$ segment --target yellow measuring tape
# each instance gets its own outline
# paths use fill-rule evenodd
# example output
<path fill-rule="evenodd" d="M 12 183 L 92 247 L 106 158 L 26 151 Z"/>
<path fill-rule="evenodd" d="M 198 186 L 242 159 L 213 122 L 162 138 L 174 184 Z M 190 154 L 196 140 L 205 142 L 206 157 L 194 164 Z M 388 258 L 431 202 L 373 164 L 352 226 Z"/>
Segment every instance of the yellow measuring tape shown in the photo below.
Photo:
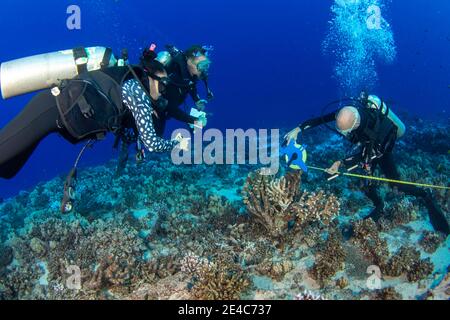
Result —
<path fill-rule="evenodd" d="M 340 175 L 348 176 L 352 177 L 361 178 L 369 180 L 373 180 L 391 183 L 394 183 L 408 185 L 412 185 L 420 187 L 432 188 L 437 189 L 450 190 L 450 187 L 443 186 L 439 186 L 427 184 L 418 183 L 403 181 L 390 179 L 386 178 L 371 176 L 362 175 L 358 174 L 347 173 L 337 172 L 336 177 Z M 326 172 L 326 169 L 321 168 L 312 166 L 308 166 L 309 169 L 317 170 L 319 171 Z"/>

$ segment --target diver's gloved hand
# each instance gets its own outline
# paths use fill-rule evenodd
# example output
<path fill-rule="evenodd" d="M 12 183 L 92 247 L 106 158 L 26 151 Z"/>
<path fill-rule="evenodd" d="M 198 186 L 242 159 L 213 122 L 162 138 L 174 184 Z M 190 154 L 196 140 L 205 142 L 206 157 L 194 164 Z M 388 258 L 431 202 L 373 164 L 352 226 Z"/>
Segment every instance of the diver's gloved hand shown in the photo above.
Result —
<path fill-rule="evenodd" d="M 331 167 L 326 170 L 327 173 L 331 175 L 334 175 L 339 174 L 339 170 L 342 164 L 342 162 L 340 161 L 336 161 Z"/>
<path fill-rule="evenodd" d="M 204 111 L 208 102 L 207 100 L 202 99 L 198 101 L 194 104 L 196 104 L 196 108 L 200 111 Z"/>
<path fill-rule="evenodd" d="M 297 142 L 298 138 L 298 136 L 301 132 L 301 129 L 298 127 L 296 127 L 296 128 L 289 132 L 284 138 L 287 145 L 289 145 L 292 141 Z"/>

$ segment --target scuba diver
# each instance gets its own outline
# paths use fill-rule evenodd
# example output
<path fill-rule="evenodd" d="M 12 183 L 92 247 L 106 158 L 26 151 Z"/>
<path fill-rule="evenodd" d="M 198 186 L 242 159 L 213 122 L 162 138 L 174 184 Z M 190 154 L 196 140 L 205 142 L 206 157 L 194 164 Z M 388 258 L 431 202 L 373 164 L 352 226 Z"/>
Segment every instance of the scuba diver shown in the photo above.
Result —
<path fill-rule="evenodd" d="M 213 92 L 211 90 L 208 83 L 209 70 L 211 65 L 209 54 L 212 49 L 206 46 L 194 45 L 184 52 L 171 45 L 166 46 L 167 51 L 163 51 L 158 54 L 157 60 L 164 65 L 170 80 L 167 85 L 163 97 L 167 103 L 165 108 L 156 109 L 156 113 L 154 117 L 159 119 L 156 122 L 156 131 L 161 136 L 164 132 L 167 120 L 172 118 L 190 125 L 192 127 L 203 128 L 206 124 L 206 114 L 203 112 L 207 103 L 214 98 Z M 180 106 L 184 104 L 189 94 L 198 110 L 201 116 L 194 116 L 180 109 Z M 207 99 L 201 99 L 198 93 L 197 85 L 199 81 L 203 82 L 206 88 L 207 95 Z"/>
<path fill-rule="evenodd" d="M 393 151 L 396 141 L 405 134 L 405 125 L 380 98 L 363 91 L 358 99 L 351 99 L 351 105 L 318 118 L 306 121 L 285 136 L 286 142 L 297 141 L 298 135 L 306 130 L 335 121 L 337 133 L 343 136 L 352 143 L 353 147 L 349 155 L 345 159 L 335 162 L 327 171 L 333 178 L 338 176 L 340 167 L 344 167 L 351 171 L 357 168 L 362 168 L 367 174 L 372 175 L 378 166 L 388 179 L 400 180 L 400 175 L 396 166 Z M 406 194 L 422 198 L 428 210 L 431 223 L 436 231 L 440 231 L 446 235 L 450 233 L 449 224 L 445 216 L 429 192 L 414 186 L 393 183 L 399 190 Z M 384 208 L 384 203 L 374 183 L 370 183 L 364 191 L 375 206 L 374 210 L 367 216 L 377 222 L 383 214 Z"/>
<path fill-rule="evenodd" d="M 29 92 L 28 89 L 17 89 L 23 83 L 35 83 L 37 88 L 51 82 L 47 80 L 65 68 L 68 70 L 76 65 L 76 74 L 75 78 L 65 78 L 56 85 L 42 91 L 32 98 L 19 115 L 6 125 L 0 132 L 0 178 L 11 179 L 19 172 L 42 140 L 50 134 L 57 133 L 73 144 L 89 141 L 79 156 L 74 167 L 66 181 L 62 211 L 71 211 L 76 167 L 81 156 L 87 146 L 98 140 L 102 140 L 109 131 L 122 139 L 134 140 L 143 144 L 149 152 L 168 152 L 174 148 L 187 149 L 190 141 L 179 135 L 172 141 L 162 139 L 156 133 L 153 115 L 163 102 L 162 94 L 168 81 L 167 74 L 162 64 L 156 60 L 157 53 L 151 51 L 142 59 L 141 66 L 120 65 L 114 61 L 108 48 L 98 63 L 93 64 L 88 58 L 95 60 L 94 51 L 82 48 L 73 50 L 73 57 L 61 52 L 55 53 L 60 60 L 54 59 L 54 65 L 47 63 L 46 68 L 53 68 L 38 80 L 24 78 L 22 82 L 7 73 L 8 66 L 2 67 L 2 88 L 3 98 Z M 19 62 L 12 62 L 12 66 L 27 65 L 31 76 L 36 77 L 31 62 L 36 60 L 35 56 Z M 7 82 L 8 78 L 14 79 L 14 86 Z M 50 59 L 51 55 L 42 55 L 41 59 Z M 27 69 L 19 68 L 22 72 Z"/>
<path fill-rule="evenodd" d="M 194 45 L 184 52 L 171 45 L 166 45 L 167 50 L 158 53 L 156 60 L 160 62 L 164 67 L 168 75 L 164 80 L 162 95 L 154 105 L 154 111 L 152 116 L 154 127 L 158 136 L 163 137 L 167 120 L 173 118 L 189 125 L 191 130 L 205 127 L 207 123 L 206 114 L 204 110 L 207 103 L 212 100 L 214 96 L 208 84 L 208 78 L 211 61 L 209 57 L 209 52 L 213 49 L 210 47 L 203 47 L 198 45 Z M 119 150 L 119 159 L 116 172 L 116 176 L 120 176 L 127 165 L 129 153 L 129 146 L 135 141 L 124 139 L 116 139 L 115 148 Z M 195 103 L 196 112 L 187 113 L 179 108 L 185 102 L 189 94 Z M 199 81 L 203 82 L 206 88 L 207 94 L 207 99 L 201 99 L 198 93 L 197 86 Z M 157 46 L 153 45 L 142 53 L 141 62 L 149 59 L 148 56 L 153 56 Z M 144 160 L 139 148 L 135 158 L 138 163 Z M 144 82 L 144 85 L 149 91 L 148 82 Z"/>

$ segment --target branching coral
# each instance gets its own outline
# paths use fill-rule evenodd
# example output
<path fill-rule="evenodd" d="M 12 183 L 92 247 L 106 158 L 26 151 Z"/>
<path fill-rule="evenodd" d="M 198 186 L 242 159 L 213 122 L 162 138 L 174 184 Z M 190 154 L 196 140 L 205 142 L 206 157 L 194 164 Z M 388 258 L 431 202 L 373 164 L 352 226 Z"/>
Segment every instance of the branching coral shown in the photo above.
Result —
<path fill-rule="evenodd" d="M 340 203 L 336 196 L 332 194 L 330 195 L 326 194 L 323 190 L 318 191 L 320 192 L 314 193 L 304 192 L 298 202 L 294 206 L 297 216 L 298 225 L 301 225 L 307 222 L 312 221 L 319 221 L 326 225 L 328 225 L 335 216 L 340 210 Z"/>
<path fill-rule="evenodd" d="M 181 261 L 181 272 L 182 272 L 192 277 L 196 277 L 200 279 L 204 278 L 207 273 L 210 272 L 214 265 L 207 259 L 199 256 L 192 252 L 189 252 Z"/>
<path fill-rule="evenodd" d="M 120 287 L 121 286 L 125 287 L 131 284 L 132 280 L 133 271 L 131 267 L 133 263 L 126 261 L 121 261 L 117 257 L 109 256 L 102 261 L 96 269 L 89 280 L 85 283 L 84 288 L 91 290 L 100 290 L 104 288 L 108 288 L 116 286 Z"/>
<path fill-rule="evenodd" d="M 200 248 L 194 248 L 194 251 L 189 251 L 180 261 L 180 270 L 184 280 L 188 278 L 191 298 L 202 300 L 230 300 L 239 299 L 244 292 L 248 289 L 250 282 L 247 272 L 240 263 L 237 263 L 238 257 L 233 248 L 226 243 L 218 242 L 217 235 L 212 239 L 209 234 L 206 243 Z"/>
<path fill-rule="evenodd" d="M 301 180 L 301 176 L 300 172 L 290 172 L 280 178 L 264 175 L 257 171 L 249 175 L 243 189 L 243 199 L 249 211 L 255 218 L 257 222 L 261 224 L 272 238 L 279 239 L 285 236 L 294 224 L 297 231 L 300 230 L 300 226 L 310 222 L 314 222 L 319 221 L 327 225 L 339 211 L 340 205 L 338 199 L 333 195 L 328 195 L 324 192 L 312 193 L 304 192 L 302 195 L 299 189 Z"/>
<path fill-rule="evenodd" d="M 256 269 L 260 274 L 268 276 L 277 281 L 281 281 L 288 272 L 292 271 L 294 267 L 293 263 L 289 260 L 285 259 L 279 259 L 274 261 L 273 259 L 267 259 L 261 263 Z"/>
<path fill-rule="evenodd" d="M 192 290 L 192 295 L 195 299 L 204 300 L 235 300 L 240 299 L 242 294 L 250 287 L 250 281 L 247 275 L 239 266 L 229 262 L 230 261 L 217 261 L 208 268 L 206 269 L 201 278 L 194 282 Z"/>
<path fill-rule="evenodd" d="M 264 175 L 257 171 L 250 174 L 243 189 L 243 199 L 248 209 L 259 223 L 264 227 L 271 237 L 276 238 L 280 238 L 284 236 L 289 228 L 289 222 L 294 220 L 296 213 L 291 207 L 295 202 L 295 198 L 299 195 L 300 177 L 300 173 L 289 173 L 284 177 L 277 179 L 272 176 Z"/>
<path fill-rule="evenodd" d="M 180 262 L 176 256 L 169 255 L 167 256 L 162 256 L 154 258 L 143 267 L 143 271 L 147 274 L 153 275 L 159 279 L 163 279 L 175 275 L 181 268 Z"/>

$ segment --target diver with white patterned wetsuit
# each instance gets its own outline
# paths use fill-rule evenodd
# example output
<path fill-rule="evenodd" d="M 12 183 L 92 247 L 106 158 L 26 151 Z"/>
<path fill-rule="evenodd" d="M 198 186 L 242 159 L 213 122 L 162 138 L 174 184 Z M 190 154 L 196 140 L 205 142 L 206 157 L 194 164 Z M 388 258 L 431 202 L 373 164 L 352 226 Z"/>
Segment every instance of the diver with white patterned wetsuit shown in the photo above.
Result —
<path fill-rule="evenodd" d="M 100 138 L 109 132 L 118 133 L 124 130 L 133 130 L 149 152 L 166 152 L 172 150 L 177 144 L 186 149 L 188 140 L 179 137 L 173 141 L 164 140 L 156 135 L 152 116 L 154 109 L 164 91 L 164 80 L 167 75 L 163 65 L 155 60 L 156 54 L 143 63 L 143 67 L 115 67 L 84 73 L 71 80 L 67 80 L 55 90 L 45 90 L 36 95 L 25 107 L 19 115 L 6 125 L 0 132 L 0 178 L 12 179 L 21 169 L 41 141 L 51 133 L 59 133 L 71 143 L 76 143 L 87 140 Z M 150 93 L 146 91 L 141 81 L 149 81 Z"/>
<path fill-rule="evenodd" d="M 7 124 L 0 132 L 0 178 L 10 179 L 17 175 L 43 139 L 53 133 L 59 134 L 68 141 L 74 144 L 84 141 L 92 142 L 103 139 L 107 133 L 114 133 L 117 137 L 130 136 L 139 141 L 151 152 L 167 152 L 176 147 L 187 151 L 189 140 L 179 135 L 172 141 L 163 139 L 156 134 L 153 116 L 156 107 L 160 108 L 162 94 L 167 84 L 167 74 L 162 64 L 156 60 L 156 53 L 147 55 L 140 66 L 115 66 L 81 73 L 73 79 L 62 81 L 58 86 L 44 90 L 33 97 L 20 114 Z M 65 194 L 62 206 L 62 212 L 71 211 L 77 167 L 83 149 L 65 183 Z M 145 88 L 143 82 L 148 82 L 148 92 Z"/>

